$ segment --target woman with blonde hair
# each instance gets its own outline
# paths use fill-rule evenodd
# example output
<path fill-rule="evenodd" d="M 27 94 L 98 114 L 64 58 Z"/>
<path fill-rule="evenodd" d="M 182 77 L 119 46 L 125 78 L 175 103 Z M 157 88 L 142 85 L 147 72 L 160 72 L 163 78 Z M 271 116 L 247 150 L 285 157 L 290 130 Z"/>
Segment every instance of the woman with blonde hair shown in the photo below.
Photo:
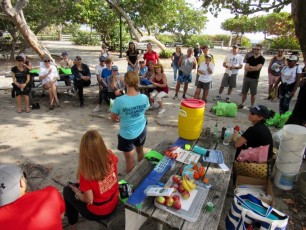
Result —
<path fill-rule="evenodd" d="M 58 78 L 59 80 L 59 76 L 57 70 L 57 69 L 53 64 L 52 66 L 51 61 L 49 57 L 44 57 L 43 60 L 44 64 L 42 65 L 41 66 L 39 72 L 39 77 L 42 81 L 43 88 L 49 92 L 49 97 L 50 101 L 49 108 L 51 110 L 53 110 L 53 105 L 55 100 L 56 105 L 59 107 L 59 100 L 57 96 L 57 88 L 56 88 L 58 84 L 57 81 Z"/>
<path fill-rule="evenodd" d="M 165 111 L 164 107 L 163 106 L 162 98 L 168 95 L 168 91 L 169 91 L 167 84 L 167 78 L 164 72 L 163 66 L 160 64 L 155 64 L 154 67 L 154 73 L 150 80 L 155 87 L 156 87 L 153 92 L 150 93 L 150 104 L 151 104 L 150 108 L 153 108 L 153 104 L 156 100 L 160 107 L 158 114 L 159 115 L 163 114 Z"/>
<path fill-rule="evenodd" d="M 117 170 L 118 158 L 111 150 L 108 150 L 100 134 L 95 130 L 89 130 L 83 136 L 80 144 L 79 163 L 77 173 L 77 178 L 80 182 L 74 184 L 69 182 L 68 186 L 64 187 L 63 194 L 66 207 L 66 213 L 70 227 L 70 229 L 76 229 L 76 222 L 77 224 L 79 214 L 85 218 L 90 220 L 97 221 L 107 217 L 116 209 L 118 202 L 118 195 L 119 191 L 118 186 L 118 174 Z"/>
<path fill-rule="evenodd" d="M 179 65 L 178 62 L 180 58 L 182 55 L 181 47 L 180 46 L 176 46 L 176 51 L 174 52 L 173 53 L 171 58 L 172 62 L 171 66 L 172 66 L 174 73 L 174 82 L 176 82 L 178 74 L 179 69 Z"/>
<path fill-rule="evenodd" d="M 147 96 L 140 93 L 138 89 L 139 81 L 139 76 L 134 71 L 130 71 L 125 74 L 124 79 L 127 90 L 126 94 L 122 96 L 116 98 L 112 106 L 111 113 L 111 120 L 114 121 L 119 120 L 120 116 L 120 127 L 118 137 L 118 150 L 123 151 L 126 162 L 126 172 L 129 173 L 134 167 L 134 149 L 136 146 L 137 157 L 138 163 L 144 158 L 143 148 L 146 138 L 146 122 L 145 112 L 149 106 L 149 101 Z"/>

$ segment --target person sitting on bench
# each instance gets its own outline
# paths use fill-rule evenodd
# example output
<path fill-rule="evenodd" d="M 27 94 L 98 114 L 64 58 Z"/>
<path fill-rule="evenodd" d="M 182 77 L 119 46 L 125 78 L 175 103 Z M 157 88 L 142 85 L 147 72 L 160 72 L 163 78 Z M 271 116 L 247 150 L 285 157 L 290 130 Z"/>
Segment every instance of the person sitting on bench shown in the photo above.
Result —
<path fill-rule="evenodd" d="M 49 97 L 50 101 L 49 108 L 51 110 L 53 110 L 53 106 L 54 100 L 56 105 L 58 108 L 59 106 L 59 100 L 57 96 L 57 91 L 56 86 L 58 85 L 57 80 L 59 77 L 57 70 L 57 69 L 54 64 L 53 66 L 51 63 L 51 61 L 49 57 L 44 57 L 43 60 L 44 64 L 41 65 L 39 72 L 39 77 L 41 81 L 42 79 L 42 84 L 44 89 L 49 91 Z"/>
<path fill-rule="evenodd" d="M 98 221 L 109 217 L 117 207 L 119 199 L 118 174 L 117 168 L 118 162 L 118 157 L 110 150 L 108 150 L 100 134 L 95 130 L 89 130 L 83 136 L 80 144 L 79 157 L 79 163 L 77 173 L 77 178 L 79 179 L 79 183 L 71 183 L 67 186 L 64 187 L 63 194 L 66 206 L 66 213 L 71 230 L 76 229 L 79 215 L 79 213 L 85 218 L 89 220 Z"/>
<path fill-rule="evenodd" d="M 80 107 L 84 107 L 84 101 L 83 88 L 90 85 L 91 83 L 91 75 L 89 67 L 86 64 L 82 63 L 82 59 L 80 56 L 76 56 L 75 60 L 75 64 L 71 69 L 74 76 L 74 83 L 78 91 L 80 103 Z"/>

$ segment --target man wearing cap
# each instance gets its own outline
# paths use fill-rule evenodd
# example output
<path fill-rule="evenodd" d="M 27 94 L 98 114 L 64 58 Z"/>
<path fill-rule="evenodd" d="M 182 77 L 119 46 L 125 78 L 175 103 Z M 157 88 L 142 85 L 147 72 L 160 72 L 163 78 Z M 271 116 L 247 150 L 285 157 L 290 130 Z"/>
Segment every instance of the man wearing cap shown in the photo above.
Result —
<path fill-rule="evenodd" d="M 99 86 L 99 94 L 98 103 L 93 112 L 97 112 L 101 111 L 101 107 L 100 109 L 103 99 L 108 105 L 109 103 L 107 97 L 107 84 L 105 80 L 105 79 L 102 78 L 102 72 L 106 67 L 105 62 L 106 58 L 104 56 L 100 56 L 99 59 L 99 63 L 95 68 L 95 72 Z"/>
<path fill-rule="evenodd" d="M 235 140 L 234 145 L 237 149 L 235 159 L 236 159 L 242 149 L 246 149 L 250 147 L 254 148 L 262 146 L 269 145 L 268 159 L 271 159 L 273 155 L 273 141 L 271 133 L 269 129 L 265 124 L 266 119 L 269 119 L 270 115 L 270 112 L 265 105 L 258 105 L 257 106 L 250 108 L 248 119 L 253 125 L 246 130 L 239 138 L 238 136 L 238 132 L 234 132 L 233 136 L 233 140 Z"/>
<path fill-rule="evenodd" d="M 248 91 L 250 90 L 251 96 L 251 107 L 253 107 L 255 103 L 260 72 L 265 62 L 265 58 L 261 55 L 261 47 L 263 47 L 259 44 L 258 43 L 254 49 L 253 48 L 254 55 L 249 58 L 248 58 L 247 62 L 245 66 L 245 69 L 247 72 L 243 80 L 242 91 L 242 101 L 240 105 L 239 104 L 238 109 L 240 109 L 244 108 L 245 102 L 247 98 Z"/>
<path fill-rule="evenodd" d="M 116 99 L 115 98 L 124 94 L 125 84 L 123 78 L 121 78 L 118 71 L 119 71 L 118 67 L 115 65 L 113 65 L 112 68 L 112 74 L 107 78 L 108 88 L 108 97 L 112 99 Z"/>
<path fill-rule="evenodd" d="M 215 64 L 214 58 L 212 54 L 210 54 L 209 50 L 209 46 L 207 45 L 205 45 L 201 47 L 202 53 L 198 59 L 198 67 L 200 66 L 203 61 L 205 64 L 206 60 L 205 56 L 209 55 L 208 54 L 212 57 L 211 62 L 214 66 Z M 198 74 L 196 75 L 195 86 L 197 86 L 197 82 L 198 82 L 199 75 Z"/>
<path fill-rule="evenodd" d="M 62 230 L 62 225 L 61 216 L 65 210 L 65 204 L 59 192 L 54 187 L 50 186 L 40 190 L 26 193 L 27 185 L 25 176 L 21 168 L 15 165 L 7 164 L 0 164 L 0 228 L 9 230 L 26 229 Z"/>
<path fill-rule="evenodd" d="M 80 107 L 84 107 L 84 100 L 83 89 L 85 86 L 89 86 L 91 83 L 91 75 L 89 67 L 86 64 L 82 63 L 82 59 L 80 56 L 76 56 L 74 65 L 71 69 L 74 76 L 74 84 L 75 84 L 78 91 L 80 103 Z"/>
<path fill-rule="evenodd" d="M 218 95 L 213 99 L 216 100 L 221 100 L 221 95 L 225 87 L 228 87 L 228 91 L 226 99 L 226 103 L 230 103 L 230 96 L 232 92 L 232 89 L 236 87 L 236 82 L 237 76 L 239 69 L 241 69 L 243 65 L 243 60 L 242 56 L 238 53 L 239 48 L 237 45 L 233 45 L 231 53 L 225 57 L 225 59 L 223 63 L 223 67 L 225 68 L 225 72 L 223 76 L 221 84 L 219 90 L 219 95 Z"/>
<path fill-rule="evenodd" d="M 272 88 L 273 91 L 278 85 L 280 81 L 282 83 L 279 87 L 279 96 L 280 100 L 279 105 L 279 113 L 282 114 L 288 111 L 289 109 L 289 105 L 292 98 L 294 96 L 300 81 L 302 71 L 298 64 L 297 66 L 298 56 L 296 55 L 290 55 L 287 59 L 288 66 L 284 66 L 281 71 L 281 77 L 277 79 L 276 83 L 275 84 Z"/>
<path fill-rule="evenodd" d="M 199 57 L 202 55 L 202 51 L 200 47 L 200 44 L 198 43 L 196 43 L 196 47 L 194 49 L 194 55 L 197 61 L 198 61 Z"/>
<path fill-rule="evenodd" d="M 68 54 L 65 50 L 63 53 L 62 51 L 62 58 L 60 62 L 59 61 L 60 68 L 69 69 L 71 69 L 74 64 L 72 60 L 69 59 Z M 61 80 L 64 80 L 66 86 L 71 86 L 71 82 L 70 77 L 69 75 L 63 73 L 61 69 L 60 70 L 59 74 L 65 74 L 60 76 Z M 67 93 L 70 94 L 71 94 L 72 91 L 73 93 L 73 89 L 71 89 L 71 92 L 68 88 Z"/>

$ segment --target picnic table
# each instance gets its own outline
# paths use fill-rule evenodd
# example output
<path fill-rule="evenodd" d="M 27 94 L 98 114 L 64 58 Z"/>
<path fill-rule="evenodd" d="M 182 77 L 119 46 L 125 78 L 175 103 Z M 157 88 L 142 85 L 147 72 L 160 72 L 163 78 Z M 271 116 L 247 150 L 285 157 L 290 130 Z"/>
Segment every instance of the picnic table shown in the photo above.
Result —
<path fill-rule="evenodd" d="M 165 225 L 174 229 L 202 229 L 217 229 L 219 224 L 227 191 L 228 185 L 230 181 L 231 171 L 235 153 L 235 148 L 231 145 L 223 145 L 222 140 L 216 138 L 211 134 L 207 135 L 202 133 L 199 139 L 188 142 L 192 147 L 195 145 L 209 149 L 214 149 L 221 150 L 223 153 L 224 162 L 228 167 L 230 171 L 224 171 L 216 164 L 200 161 L 204 166 L 208 167 L 205 175 L 212 187 L 210 188 L 205 201 L 201 209 L 200 215 L 195 222 L 191 222 L 154 206 L 154 197 L 146 197 L 142 203 L 141 208 L 132 205 L 127 202 L 125 205 L 126 225 L 125 229 L 138 229 L 147 218 L 157 222 L 160 230 Z M 154 167 L 148 160 L 144 159 L 124 178 L 137 189 L 137 187 Z M 161 178 L 160 182 L 165 183 L 173 175 L 178 175 L 184 164 L 179 162 L 176 162 L 174 167 L 171 167 Z M 169 142 L 171 141 L 164 140 L 154 149 L 163 154 L 167 149 L 176 144 Z M 211 201 L 214 205 L 214 210 L 211 212 L 207 212 L 205 208 L 207 202 Z"/>

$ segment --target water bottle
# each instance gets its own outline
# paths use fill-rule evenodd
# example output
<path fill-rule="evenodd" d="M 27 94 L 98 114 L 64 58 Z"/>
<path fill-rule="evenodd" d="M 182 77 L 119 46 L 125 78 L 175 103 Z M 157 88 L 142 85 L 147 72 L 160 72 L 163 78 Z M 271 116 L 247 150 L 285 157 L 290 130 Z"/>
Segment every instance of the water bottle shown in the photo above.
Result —
<path fill-rule="evenodd" d="M 193 152 L 197 153 L 204 156 L 206 155 L 207 149 L 200 147 L 196 145 L 193 147 Z"/>
<path fill-rule="evenodd" d="M 228 128 L 225 130 L 223 144 L 225 145 L 229 145 L 229 141 L 231 136 L 231 128 L 229 125 Z"/>

